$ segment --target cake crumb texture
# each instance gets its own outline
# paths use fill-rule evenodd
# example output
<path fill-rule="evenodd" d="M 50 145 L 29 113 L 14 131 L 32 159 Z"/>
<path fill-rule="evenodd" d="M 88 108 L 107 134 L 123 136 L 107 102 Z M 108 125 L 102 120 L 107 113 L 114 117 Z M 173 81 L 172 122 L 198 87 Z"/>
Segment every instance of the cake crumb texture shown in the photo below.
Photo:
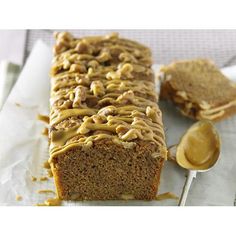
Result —
<path fill-rule="evenodd" d="M 228 79 L 216 66 L 212 61 L 204 59 L 194 59 L 196 60 L 178 61 L 162 67 L 160 78 L 162 82 L 161 87 L 161 93 L 160 95 L 162 99 L 166 99 L 172 101 L 180 110 L 182 114 L 191 118 L 198 120 L 203 120 L 205 119 L 215 121 L 222 120 L 236 113 L 236 84 Z"/>

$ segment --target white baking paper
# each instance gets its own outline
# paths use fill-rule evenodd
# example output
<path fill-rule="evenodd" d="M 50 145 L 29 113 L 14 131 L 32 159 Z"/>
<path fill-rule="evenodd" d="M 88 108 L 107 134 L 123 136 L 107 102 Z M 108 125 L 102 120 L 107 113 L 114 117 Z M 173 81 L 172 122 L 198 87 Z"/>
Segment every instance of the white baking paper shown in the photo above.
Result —
<path fill-rule="evenodd" d="M 52 194 L 38 194 L 36 190 L 45 189 L 49 189 L 54 190 L 53 180 L 42 182 L 32 182 L 31 176 L 41 177 L 46 175 L 46 170 L 42 167 L 44 162 L 48 157 L 48 147 L 47 138 L 41 134 L 45 124 L 37 120 L 37 114 L 48 114 L 49 88 L 49 72 L 51 60 L 51 51 L 43 42 L 39 41 L 35 46 L 17 82 L 0 113 L 0 205 L 33 205 L 55 196 Z M 225 121 L 215 124 L 221 136 L 222 144 L 222 150 L 220 160 L 212 170 L 206 173 L 199 173 L 193 183 L 187 201 L 187 205 L 227 205 L 232 206 L 234 203 L 236 187 L 236 116 Z M 175 107 L 166 102 L 161 102 L 160 106 L 162 110 L 168 145 L 176 144 L 187 128 L 193 124 L 191 120 L 182 116 Z M 186 171 L 181 168 L 174 163 L 170 162 L 166 162 L 161 177 L 161 183 L 159 193 L 170 192 L 180 196 L 185 179 Z M 64 205 L 168 205 L 177 206 L 177 200 L 165 200 L 161 201 L 118 201 L 68 202 L 62 204 Z M 236 67 L 224 69 L 224 71 L 229 77 L 236 78 Z M 16 201 L 16 195 L 22 196 L 22 201 Z"/>

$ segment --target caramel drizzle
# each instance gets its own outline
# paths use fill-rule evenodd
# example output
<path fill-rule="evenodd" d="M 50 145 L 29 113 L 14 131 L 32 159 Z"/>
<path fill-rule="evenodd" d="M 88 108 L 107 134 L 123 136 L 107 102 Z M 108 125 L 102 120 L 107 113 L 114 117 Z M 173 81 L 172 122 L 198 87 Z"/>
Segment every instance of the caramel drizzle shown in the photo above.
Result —
<path fill-rule="evenodd" d="M 160 111 L 155 101 L 157 101 L 157 96 L 154 90 L 155 85 L 153 78 L 153 73 L 150 67 L 151 63 L 150 53 L 149 49 L 132 41 L 120 39 L 116 36 L 111 36 L 86 38 L 77 40 L 67 35 L 62 36 L 58 35 L 55 51 L 56 54 L 52 70 L 52 76 L 50 126 L 53 128 L 49 134 L 50 142 L 50 159 L 59 154 L 73 147 L 81 146 L 82 148 L 89 147 L 97 140 L 104 139 L 109 139 L 124 146 L 125 148 L 129 148 L 136 144 L 132 141 L 137 139 L 150 141 L 159 145 L 165 147 L 165 143 Z M 72 117 L 78 118 L 78 123 L 71 127 L 55 129 L 54 127 L 62 122 L 67 122 Z M 96 99 L 95 106 L 88 107 L 87 99 Z M 93 56 L 90 51 L 100 47 L 100 54 Z M 92 81 L 99 81 L 100 87 L 92 87 Z M 110 54 L 114 50 L 120 51 L 115 57 Z M 79 85 L 79 95 L 75 93 Z M 111 65 L 103 65 L 106 61 Z M 79 54 L 77 50 L 85 52 Z M 77 98 L 78 103 L 74 103 Z"/>
<path fill-rule="evenodd" d="M 202 118 L 214 119 L 221 116 L 225 113 L 225 109 L 227 109 L 233 106 L 236 106 L 236 100 L 232 101 L 228 103 L 221 106 L 219 106 L 215 108 L 210 109 L 201 111 L 199 113 Z"/>
<path fill-rule="evenodd" d="M 50 138 L 54 141 L 50 143 L 51 155 L 52 156 L 56 155 L 60 149 L 67 150 L 66 148 L 73 144 L 79 143 L 83 144 L 78 146 L 82 146 L 84 144 L 88 146 L 90 145 L 92 141 L 101 140 L 99 139 L 107 138 L 112 139 L 118 142 L 119 139 L 115 136 L 116 134 L 116 129 L 119 124 L 124 124 L 129 130 L 133 129 L 146 131 L 146 135 L 139 134 L 138 138 L 145 140 L 153 141 L 158 144 L 163 146 L 165 145 L 164 141 L 163 132 L 161 124 L 152 123 L 151 121 L 147 120 L 138 120 L 139 124 L 133 124 L 133 117 L 120 117 L 108 116 L 108 122 L 104 124 L 96 124 L 90 123 L 86 124 L 86 129 L 89 129 L 91 131 L 96 131 L 98 130 L 103 131 L 107 131 L 112 134 L 97 134 L 91 135 L 87 137 L 80 137 L 79 139 L 70 141 L 77 136 L 82 136 L 78 133 L 80 133 L 80 129 L 81 125 L 77 125 L 71 128 L 65 130 L 61 130 L 54 132 L 52 132 Z M 124 136 L 124 141 L 126 141 Z M 122 140 L 120 143 L 122 144 Z"/>
<path fill-rule="evenodd" d="M 97 110 L 95 109 L 90 108 L 87 108 L 83 109 L 69 109 L 63 110 L 53 114 L 51 117 L 50 124 L 51 126 L 57 124 L 62 121 L 70 117 L 77 116 L 88 116 L 95 115 Z"/>
<path fill-rule="evenodd" d="M 236 106 L 236 100 L 232 101 L 229 102 L 229 103 L 213 108 L 203 109 L 198 111 L 198 114 L 195 116 L 199 119 L 206 119 L 213 120 L 224 115 L 226 109 L 227 109 L 233 106 Z M 177 94 L 176 92 L 176 96 L 173 97 L 173 100 L 177 103 L 186 105 L 185 106 L 186 112 L 188 115 L 188 106 L 187 104 L 191 101 L 187 98 L 189 97 L 182 96 L 181 97 L 179 93 Z M 195 108 L 199 109 L 199 107 L 198 105 L 191 102 L 193 108 Z"/>
<path fill-rule="evenodd" d="M 115 92 L 119 95 L 128 90 L 132 90 L 133 92 L 137 92 L 158 98 L 156 94 L 153 90 L 153 86 L 154 86 L 153 82 L 145 81 L 129 81 L 119 80 L 111 81 L 99 80 L 104 83 L 105 91 L 105 96 L 109 96 L 109 92 L 111 94 Z M 79 84 L 75 81 L 65 81 L 61 82 L 55 83 L 54 88 L 54 92 L 52 93 L 54 102 L 60 99 L 64 99 L 68 98 L 68 94 L 72 93 L 74 91 L 74 87 L 75 87 Z M 90 93 L 88 87 L 87 96 L 89 96 L 97 97 Z"/>
<path fill-rule="evenodd" d="M 156 196 L 155 200 L 159 201 L 172 199 L 177 200 L 179 200 L 179 197 L 173 193 L 169 192 L 165 192 L 165 193 L 160 194 Z"/>
<path fill-rule="evenodd" d="M 37 119 L 44 122 L 48 124 L 49 122 L 49 117 L 45 115 L 38 114 L 37 117 Z"/>

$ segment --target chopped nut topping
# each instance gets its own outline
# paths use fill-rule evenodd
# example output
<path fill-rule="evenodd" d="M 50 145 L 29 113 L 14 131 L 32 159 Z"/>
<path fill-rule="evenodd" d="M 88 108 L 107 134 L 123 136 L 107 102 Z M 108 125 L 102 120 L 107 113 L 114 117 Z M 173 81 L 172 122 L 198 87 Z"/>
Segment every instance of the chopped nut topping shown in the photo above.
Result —
<path fill-rule="evenodd" d="M 173 98 L 174 102 L 183 104 L 184 102 L 185 104 L 185 101 L 182 97 L 176 96 L 174 97 Z"/>
<path fill-rule="evenodd" d="M 87 77 L 91 77 L 93 74 L 94 73 L 93 68 L 89 67 L 91 68 L 88 68 Z"/>
<path fill-rule="evenodd" d="M 99 105 L 102 106 L 113 104 L 115 103 L 115 100 L 113 98 L 107 97 L 108 98 L 104 98 L 99 101 L 98 102 Z"/>
<path fill-rule="evenodd" d="M 211 105 L 206 102 L 207 101 L 202 101 L 199 105 L 203 110 L 207 110 L 211 108 Z"/>
<path fill-rule="evenodd" d="M 194 105 L 190 102 L 187 102 L 185 105 L 185 106 L 187 109 L 191 109 L 193 106 Z"/>
<path fill-rule="evenodd" d="M 164 77 L 165 82 L 166 81 L 168 81 L 172 79 L 172 75 L 168 74 Z"/>
<path fill-rule="evenodd" d="M 58 40 L 62 40 L 69 41 L 73 40 L 73 38 L 72 34 L 71 34 L 68 32 L 54 32 L 54 37 Z"/>
<path fill-rule="evenodd" d="M 106 78 L 109 79 L 120 79 L 120 75 L 121 76 L 119 73 L 112 71 L 110 73 L 109 71 L 106 75 Z"/>
<path fill-rule="evenodd" d="M 160 114 L 158 114 L 158 112 L 155 108 L 148 106 L 146 109 L 146 113 L 147 117 L 148 117 L 154 122 L 158 122 L 160 119 Z"/>
<path fill-rule="evenodd" d="M 66 32 L 63 32 L 59 33 L 55 33 L 54 35 L 56 39 L 57 39 L 56 44 L 53 49 L 55 55 L 60 53 L 64 51 L 69 47 L 71 42 L 73 39 L 73 37 L 70 33 Z"/>
<path fill-rule="evenodd" d="M 94 69 L 96 69 L 99 65 L 99 64 L 96 60 L 92 60 L 88 62 L 88 66 Z"/>
<path fill-rule="evenodd" d="M 161 153 L 159 152 L 155 152 L 150 155 L 154 158 L 158 158 L 161 157 Z"/>
<path fill-rule="evenodd" d="M 115 106 L 107 106 L 103 108 L 98 111 L 98 114 L 105 115 L 103 116 L 113 115 L 117 114 L 117 110 Z"/>
<path fill-rule="evenodd" d="M 120 136 L 124 135 L 127 131 L 128 133 L 128 129 L 129 130 L 127 126 L 123 125 L 118 125 L 116 129 L 116 133 Z"/>
<path fill-rule="evenodd" d="M 122 75 L 128 78 L 133 78 L 133 76 L 131 72 L 133 71 L 133 66 L 131 64 L 127 63 L 125 64 L 119 64 L 118 69 L 118 70 L 114 72 L 115 71 L 108 72 L 106 76 L 107 79 L 120 79 Z"/>
<path fill-rule="evenodd" d="M 138 117 L 134 117 L 133 120 L 134 121 L 130 124 L 133 126 L 148 127 L 148 126 L 144 120 L 142 118 Z"/>
<path fill-rule="evenodd" d="M 188 99 L 187 93 L 184 91 L 178 91 L 177 90 L 176 95 L 181 97 L 186 100 Z"/>
<path fill-rule="evenodd" d="M 118 67 L 118 73 L 120 73 L 122 75 L 127 76 L 127 78 L 131 78 L 133 77 L 131 73 L 133 70 L 133 66 L 131 64 L 127 63 L 123 65 L 120 64 Z"/>
<path fill-rule="evenodd" d="M 90 86 L 91 93 L 92 91 L 94 95 L 97 96 L 101 96 L 105 94 L 105 90 L 102 82 L 98 81 L 93 81 Z"/>
<path fill-rule="evenodd" d="M 80 85 L 89 85 L 90 81 L 89 77 L 85 76 L 81 77 L 77 76 L 75 78 L 76 82 Z"/>
<path fill-rule="evenodd" d="M 131 54 L 126 52 L 124 52 L 119 55 L 119 59 L 124 62 L 130 62 L 137 63 L 137 59 Z"/>
<path fill-rule="evenodd" d="M 111 39 L 115 39 L 119 38 L 119 34 L 116 32 L 114 32 L 110 34 L 105 36 L 104 38 L 108 40 Z"/>
<path fill-rule="evenodd" d="M 72 93 L 69 95 L 69 99 L 72 101 L 73 101 L 75 96 L 74 93 Z"/>
<path fill-rule="evenodd" d="M 76 87 L 75 91 L 75 95 L 73 103 L 73 107 L 81 107 L 82 105 L 81 103 L 86 100 L 87 90 L 87 88 L 83 86 L 81 86 L 80 85 Z"/>
<path fill-rule="evenodd" d="M 71 64 L 69 60 L 64 60 L 63 65 L 63 69 L 67 70 L 68 69 L 70 68 Z"/>
<path fill-rule="evenodd" d="M 92 119 L 89 117 L 84 117 L 83 122 L 79 128 L 78 131 L 79 134 L 86 134 L 90 132 L 90 131 L 87 127 L 87 125 L 89 122 L 90 124 Z"/>
<path fill-rule="evenodd" d="M 142 117 L 145 115 L 141 112 L 137 111 L 132 111 L 131 114 L 132 117 Z"/>
<path fill-rule="evenodd" d="M 78 61 L 78 59 L 79 55 L 77 54 L 71 54 L 73 55 L 65 56 L 65 59 L 63 60 L 68 60 L 72 63 Z"/>
<path fill-rule="evenodd" d="M 111 59 L 111 57 L 109 53 L 107 52 L 102 52 L 96 59 L 98 60 L 96 61 L 102 62 L 100 63 L 105 62 Z"/>
<path fill-rule="evenodd" d="M 142 138 L 141 131 L 136 129 L 130 129 L 128 132 L 121 136 L 121 139 L 127 141 L 133 140 L 139 138 L 143 139 Z"/>
<path fill-rule="evenodd" d="M 80 54 L 85 54 L 89 52 L 88 46 L 89 48 L 88 44 L 87 44 L 84 42 L 78 42 L 75 48 L 76 51 Z"/>
<path fill-rule="evenodd" d="M 135 57 L 140 58 L 142 54 L 140 50 L 136 49 L 135 49 L 133 53 L 134 53 Z"/>
<path fill-rule="evenodd" d="M 80 61 L 89 60 L 93 59 L 93 56 L 86 54 L 81 54 L 77 56 L 77 60 Z"/>
<path fill-rule="evenodd" d="M 87 71 L 85 66 L 81 64 L 72 64 L 70 67 L 69 73 L 70 72 L 74 72 L 85 73 Z"/>
<path fill-rule="evenodd" d="M 63 100 L 62 104 L 61 104 L 58 106 L 62 109 L 67 109 L 71 107 L 72 106 L 72 102 L 68 100 L 64 101 Z"/>
<path fill-rule="evenodd" d="M 133 102 L 134 98 L 135 98 L 134 94 L 132 90 L 128 90 L 130 91 L 125 92 L 116 99 L 116 101 L 122 104 L 125 104 L 129 102 L 127 101 Z"/>
<path fill-rule="evenodd" d="M 101 115 L 93 115 L 92 118 L 95 124 L 96 123 L 101 124 L 106 122 L 107 120 L 105 116 Z"/>

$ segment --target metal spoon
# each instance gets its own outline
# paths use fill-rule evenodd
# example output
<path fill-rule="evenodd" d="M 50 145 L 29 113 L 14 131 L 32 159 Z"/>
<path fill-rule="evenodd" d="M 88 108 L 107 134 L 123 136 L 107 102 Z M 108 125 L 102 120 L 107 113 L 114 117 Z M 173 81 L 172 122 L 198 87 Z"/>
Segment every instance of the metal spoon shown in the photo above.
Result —
<path fill-rule="evenodd" d="M 196 178 L 197 172 L 204 172 L 208 171 L 215 165 L 219 158 L 220 154 L 220 139 L 219 135 L 217 131 L 211 122 L 206 120 L 198 122 L 191 126 L 181 139 L 179 144 L 177 145 L 176 152 L 176 162 L 182 167 L 188 170 L 188 175 L 185 182 L 178 206 L 183 206 L 185 205 L 188 194 L 193 178 Z"/>

